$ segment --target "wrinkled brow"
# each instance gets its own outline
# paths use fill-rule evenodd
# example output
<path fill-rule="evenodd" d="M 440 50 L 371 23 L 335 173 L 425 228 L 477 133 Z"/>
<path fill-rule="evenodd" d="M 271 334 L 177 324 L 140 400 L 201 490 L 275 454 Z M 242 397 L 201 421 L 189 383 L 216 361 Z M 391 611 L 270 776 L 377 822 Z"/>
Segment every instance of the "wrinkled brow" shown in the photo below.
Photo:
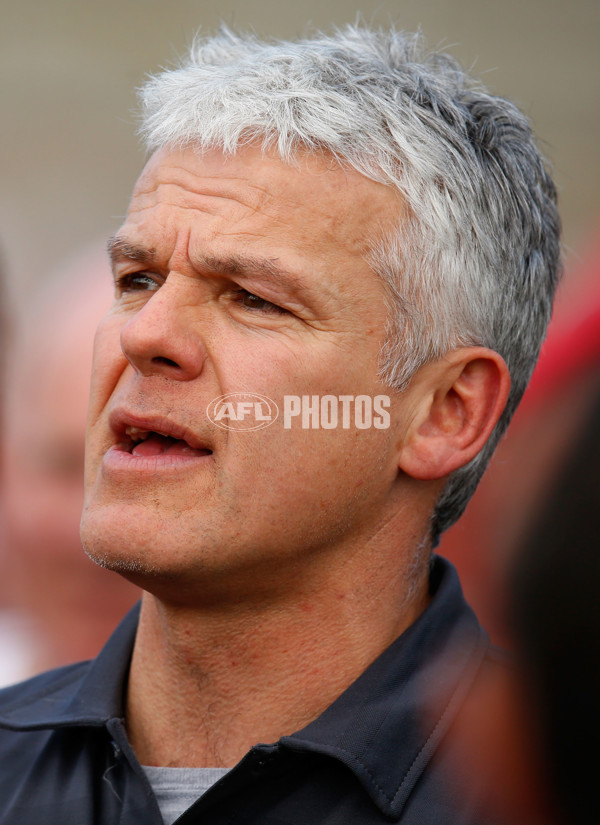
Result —
<path fill-rule="evenodd" d="M 192 263 L 195 269 L 210 274 L 220 274 L 244 277 L 260 277 L 287 288 L 292 291 L 299 291 L 306 288 L 300 278 L 294 273 L 280 266 L 275 259 L 241 255 L 213 256 L 215 255 L 195 255 Z M 107 244 L 108 254 L 113 265 L 118 261 L 123 259 L 132 260 L 147 266 L 157 265 L 157 254 L 155 249 L 133 244 L 123 237 L 117 235 L 110 238 Z"/>

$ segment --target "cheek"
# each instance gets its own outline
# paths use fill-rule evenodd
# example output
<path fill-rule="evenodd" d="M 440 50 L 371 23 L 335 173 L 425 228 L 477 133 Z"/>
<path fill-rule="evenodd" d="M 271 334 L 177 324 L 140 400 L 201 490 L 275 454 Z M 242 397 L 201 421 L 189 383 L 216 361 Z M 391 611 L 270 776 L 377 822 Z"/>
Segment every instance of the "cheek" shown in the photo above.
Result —
<path fill-rule="evenodd" d="M 209 353 L 209 357 L 215 372 L 221 392 L 253 392 L 266 395 L 277 404 L 282 416 L 285 396 L 357 394 L 366 390 L 360 387 L 368 381 L 358 369 L 354 369 L 352 360 L 336 341 L 334 345 L 329 341 L 307 333 L 303 338 L 281 332 L 277 337 L 241 336 L 234 339 L 224 336 L 214 339 Z"/>
<path fill-rule="evenodd" d="M 384 499 L 396 476 L 396 468 L 391 449 L 388 433 L 383 431 L 303 429 L 298 421 L 289 429 L 284 429 L 280 419 L 273 426 L 257 432 L 241 434 L 230 442 L 229 451 L 232 460 L 222 462 L 224 489 L 231 493 L 231 502 L 242 502 L 246 514 L 271 510 L 274 519 L 280 522 L 282 512 L 292 521 L 320 520 L 326 510 L 333 521 L 339 519 L 343 525 L 349 519 L 360 518 L 363 510 L 377 507 Z"/>
<path fill-rule="evenodd" d="M 128 362 L 121 350 L 120 337 L 121 330 L 124 324 L 124 319 L 116 316 L 109 315 L 100 323 L 95 337 L 89 411 L 89 422 L 92 427 L 101 414 L 112 394 Z"/>

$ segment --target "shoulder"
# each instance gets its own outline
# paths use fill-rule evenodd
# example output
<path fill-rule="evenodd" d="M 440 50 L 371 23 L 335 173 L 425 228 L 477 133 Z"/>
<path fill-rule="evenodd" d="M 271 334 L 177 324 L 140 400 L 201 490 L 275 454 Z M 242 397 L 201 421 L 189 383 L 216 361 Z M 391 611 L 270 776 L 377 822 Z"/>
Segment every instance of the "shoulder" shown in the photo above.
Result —
<path fill-rule="evenodd" d="M 100 718 L 89 720 L 89 710 L 83 703 L 86 678 L 90 678 L 91 663 L 81 663 L 45 673 L 0 691 L 0 824 L 5 825 L 37 825 L 42 822 L 48 825 L 61 822 L 95 822 L 90 806 L 94 804 L 93 781 L 93 765 L 106 763 L 108 750 L 101 747 L 110 741 Z"/>
<path fill-rule="evenodd" d="M 3 769 L 0 773 L 0 797 L 3 803 L 0 819 L 4 823 L 5 806 L 8 800 L 14 800 L 20 812 L 18 821 L 29 821 L 21 809 L 24 798 L 40 788 L 46 774 L 56 770 L 57 761 L 51 743 L 56 743 L 57 733 L 61 730 L 69 730 L 66 718 L 88 664 L 84 663 L 54 670 L 0 690 L 0 759 Z"/>

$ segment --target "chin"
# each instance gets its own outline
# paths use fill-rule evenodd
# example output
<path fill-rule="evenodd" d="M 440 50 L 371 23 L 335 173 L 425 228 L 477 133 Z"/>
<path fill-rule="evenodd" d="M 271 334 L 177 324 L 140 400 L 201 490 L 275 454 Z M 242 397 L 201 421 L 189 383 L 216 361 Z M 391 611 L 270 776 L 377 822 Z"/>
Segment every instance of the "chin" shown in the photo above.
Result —
<path fill-rule="evenodd" d="M 161 571 L 157 566 L 149 563 L 147 559 L 131 557 L 127 558 L 111 553 L 93 550 L 88 550 L 84 544 L 84 549 L 87 555 L 94 563 L 107 570 L 118 573 L 132 580 L 141 576 L 157 576 Z"/>
<path fill-rule="evenodd" d="M 141 584 L 139 579 L 145 577 L 154 577 L 160 573 L 160 566 L 157 562 L 157 546 L 156 537 L 161 534 L 152 529 L 142 530 L 139 516 L 121 511 L 116 515 L 111 507 L 92 507 L 85 507 L 82 518 L 80 535 L 83 548 L 90 559 L 103 568 L 120 574 L 137 584 Z"/>
<path fill-rule="evenodd" d="M 118 574 L 132 583 L 144 589 L 148 589 L 148 582 L 164 574 L 161 568 L 141 553 L 127 552 L 118 553 L 112 548 L 99 547 L 94 543 L 90 544 L 83 541 L 83 547 L 85 552 L 92 561 L 104 569 Z"/>
<path fill-rule="evenodd" d="M 157 513 L 148 514 L 144 508 L 120 506 L 107 505 L 101 506 L 89 505 L 84 511 L 81 523 L 81 541 L 84 550 L 90 559 L 103 568 L 112 571 L 145 590 L 172 599 L 201 583 L 206 585 L 218 575 L 218 568 L 222 565 L 224 554 L 213 550 L 206 539 L 203 545 L 198 542 L 198 525 L 193 529 L 189 526 L 178 531 L 176 522 L 168 521 Z"/>

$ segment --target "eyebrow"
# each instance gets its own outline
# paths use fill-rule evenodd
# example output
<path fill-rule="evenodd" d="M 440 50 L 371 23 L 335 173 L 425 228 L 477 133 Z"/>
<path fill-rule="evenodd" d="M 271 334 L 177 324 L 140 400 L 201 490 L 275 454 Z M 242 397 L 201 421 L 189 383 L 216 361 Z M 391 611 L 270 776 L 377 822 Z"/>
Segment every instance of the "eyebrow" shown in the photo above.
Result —
<path fill-rule="evenodd" d="M 262 258 L 236 254 L 223 257 L 208 255 L 196 255 L 191 263 L 197 270 L 212 274 L 223 274 L 244 277 L 259 277 L 286 288 L 294 292 L 309 291 L 297 274 L 284 268 L 274 258 Z M 107 248 L 110 259 L 113 264 L 122 259 L 128 259 L 148 266 L 157 264 L 157 254 L 155 249 L 142 246 L 132 243 L 122 236 L 115 235 L 108 240 Z"/>
<path fill-rule="evenodd" d="M 125 258 L 144 264 L 149 265 L 155 264 L 156 260 L 156 250 L 139 246 L 131 243 L 121 236 L 116 235 L 108 239 L 107 245 L 107 249 L 110 259 L 113 264 L 118 260 Z"/>
<path fill-rule="evenodd" d="M 306 289 L 306 286 L 296 274 L 280 266 L 274 258 L 259 258 L 252 256 L 240 255 L 236 254 L 223 257 L 208 255 L 197 256 L 193 262 L 196 267 L 214 274 L 228 274 L 243 277 L 259 277 L 277 285 L 281 285 L 295 292 Z"/>

